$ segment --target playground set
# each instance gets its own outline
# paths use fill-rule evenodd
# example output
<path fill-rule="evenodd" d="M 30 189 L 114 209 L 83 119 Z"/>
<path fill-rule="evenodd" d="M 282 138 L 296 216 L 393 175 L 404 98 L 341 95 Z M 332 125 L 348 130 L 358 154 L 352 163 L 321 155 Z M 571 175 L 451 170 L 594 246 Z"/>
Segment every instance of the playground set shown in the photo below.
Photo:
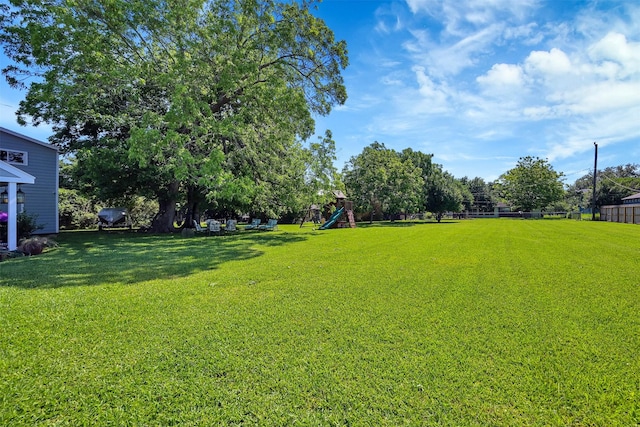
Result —
<path fill-rule="evenodd" d="M 331 228 L 355 228 L 356 226 L 353 210 L 353 202 L 347 200 L 343 193 L 340 191 L 334 191 L 337 200 L 326 207 L 335 206 L 335 209 L 329 217 L 318 229 L 321 230 L 325 230 Z M 308 217 L 316 224 L 321 224 L 321 219 L 320 208 L 315 205 L 311 205 L 307 214 L 302 220 L 300 227 L 302 227 L 305 221 Z"/>

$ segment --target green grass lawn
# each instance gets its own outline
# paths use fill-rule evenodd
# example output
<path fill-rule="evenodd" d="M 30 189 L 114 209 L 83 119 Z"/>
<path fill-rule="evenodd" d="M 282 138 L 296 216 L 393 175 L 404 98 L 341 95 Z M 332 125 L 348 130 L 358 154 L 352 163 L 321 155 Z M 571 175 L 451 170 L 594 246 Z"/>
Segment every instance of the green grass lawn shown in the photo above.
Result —
<path fill-rule="evenodd" d="M 472 220 L 459 222 L 363 225 L 356 229 L 314 231 L 311 227 L 281 226 L 279 232 L 194 237 L 82 232 L 59 235 L 60 248 L 35 257 L 0 262 L 0 425 L 50 426 L 109 425 L 338 425 L 367 426 L 430 425 L 529 426 L 534 425 L 627 426 L 640 424 L 640 226 L 569 220 Z"/>

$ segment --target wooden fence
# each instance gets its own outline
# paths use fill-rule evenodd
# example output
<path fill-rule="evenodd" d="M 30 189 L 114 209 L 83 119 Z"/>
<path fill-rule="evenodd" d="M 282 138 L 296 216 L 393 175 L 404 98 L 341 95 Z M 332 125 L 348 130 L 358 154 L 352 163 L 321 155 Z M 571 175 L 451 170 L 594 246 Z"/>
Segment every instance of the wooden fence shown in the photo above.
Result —
<path fill-rule="evenodd" d="M 635 224 L 640 224 L 640 205 L 609 205 L 600 207 L 600 220 L 604 221 Z"/>

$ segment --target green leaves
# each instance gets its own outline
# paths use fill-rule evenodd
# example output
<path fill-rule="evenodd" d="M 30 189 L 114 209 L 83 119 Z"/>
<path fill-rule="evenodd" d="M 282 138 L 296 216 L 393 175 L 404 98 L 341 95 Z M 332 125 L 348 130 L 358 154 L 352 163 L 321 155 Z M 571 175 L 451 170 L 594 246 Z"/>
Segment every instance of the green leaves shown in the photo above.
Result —
<path fill-rule="evenodd" d="M 564 190 L 562 180 L 563 174 L 555 171 L 548 161 L 535 157 L 527 156 L 520 159 L 516 167 L 503 174 L 496 183 L 496 188 L 505 199 L 512 203 L 513 207 L 526 211 L 543 208 L 563 198 Z"/>
<path fill-rule="evenodd" d="M 387 214 L 395 214 L 405 212 L 418 212 L 425 209 L 431 212 L 458 211 L 462 208 L 461 202 L 470 196 L 467 189 L 450 174 L 443 170 L 441 165 L 433 164 L 431 155 L 405 148 L 401 153 L 386 148 L 382 143 L 375 142 L 364 149 L 360 155 L 353 157 L 343 171 L 345 184 L 350 197 L 358 201 L 359 209 L 365 211 L 379 210 Z"/>
<path fill-rule="evenodd" d="M 360 210 L 371 211 L 377 207 L 386 213 L 397 213 L 418 208 L 421 199 L 420 195 L 424 182 L 421 176 L 422 170 L 418 167 L 408 158 L 403 159 L 401 155 L 394 150 L 386 148 L 383 143 L 375 142 L 369 146 L 364 148 L 361 154 L 351 158 L 343 171 L 344 179 L 349 197 L 355 200 Z"/>
<path fill-rule="evenodd" d="M 13 84 L 19 84 L 24 75 L 35 75 L 39 79 L 29 84 L 27 96 L 18 109 L 20 119 L 51 123 L 56 133 L 51 141 L 72 152 L 81 148 L 91 150 L 104 146 L 103 139 L 120 142 L 119 152 L 128 152 L 123 164 L 133 159 L 143 168 L 154 167 L 170 186 L 177 179 L 185 189 L 197 182 L 213 183 L 241 173 L 238 180 L 244 188 L 251 179 L 257 188 L 266 188 L 264 182 L 285 186 L 272 193 L 292 190 L 286 183 L 304 176 L 304 162 L 300 162 L 301 140 L 313 134 L 315 124 L 310 113 L 329 114 L 333 105 L 346 102 L 346 93 L 340 73 L 348 64 L 345 44 L 334 40 L 333 33 L 324 22 L 309 13 L 309 3 L 244 0 L 53 0 L 49 2 L 25 0 L 15 3 L 14 9 L 3 7 L 0 40 L 8 57 L 16 63 L 2 70 Z M 257 205 L 263 210 L 275 202 L 269 197 Z M 220 192 L 201 189 L 212 197 Z M 304 185 L 296 185 L 294 194 L 299 194 Z M 271 212 L 295 208 L 289 205 Z M 264 191 L 246 191 L 257 196 Z M 217 178 L 205 174 L 220 174 Z"/>

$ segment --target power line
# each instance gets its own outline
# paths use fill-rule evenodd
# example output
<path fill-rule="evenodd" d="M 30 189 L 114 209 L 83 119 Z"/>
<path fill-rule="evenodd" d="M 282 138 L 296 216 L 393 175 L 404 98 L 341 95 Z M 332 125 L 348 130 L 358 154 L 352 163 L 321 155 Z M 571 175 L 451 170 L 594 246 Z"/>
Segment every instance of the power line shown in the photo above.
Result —
<path fill-rule="evenodd" d="M 600 177 L 605 179 L 611 182 L 615 185 L 623 188 L 629 190 L 636 192 L 640 192 L 640 190 L 625 186 L 625 185 L 619 183 L 613 179 L 603 174 L 601 174 Z"/>
<path fill-rule="evenodd" d="M 590 168 L 586 168 L 569 174 L 563 176 L 567 177 L 579 174 L 590 173 L 592 172 L 592 169 Z"/>

